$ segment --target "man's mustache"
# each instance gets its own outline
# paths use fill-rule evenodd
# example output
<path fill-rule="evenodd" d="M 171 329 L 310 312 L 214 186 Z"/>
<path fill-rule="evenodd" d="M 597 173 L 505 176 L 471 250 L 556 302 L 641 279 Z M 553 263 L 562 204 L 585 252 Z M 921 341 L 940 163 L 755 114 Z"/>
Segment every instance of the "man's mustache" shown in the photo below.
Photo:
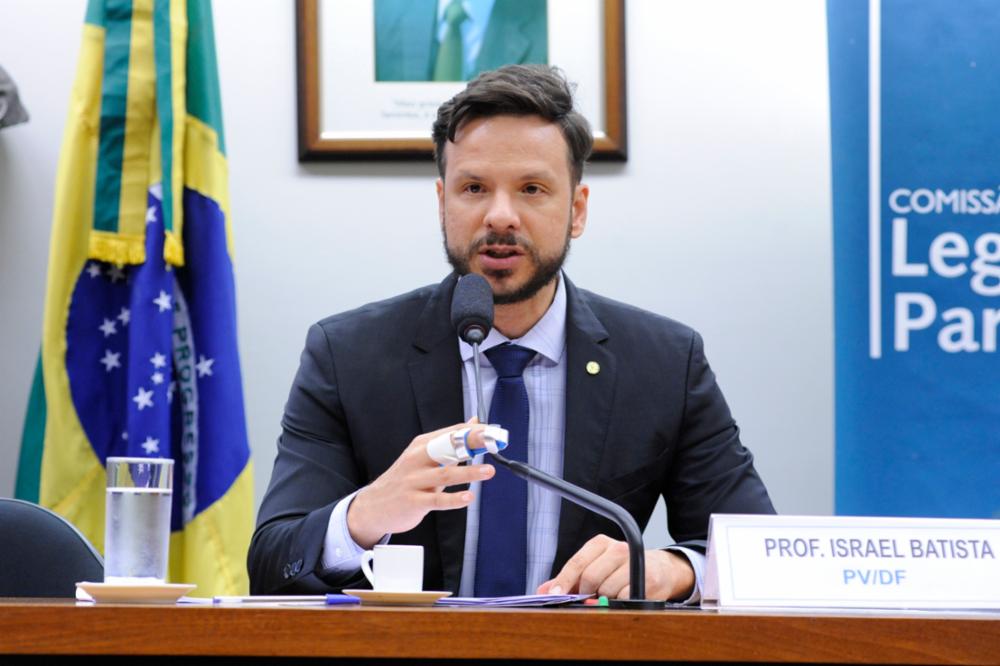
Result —
<path fill-rule="evenodd" d="M 514 246 L 530 247 L 530 245 L 513 233 L 502 234 L 490 231 L 484 236 L 473 243 L 471 250 L 473 253 L 485 246 L 505 245 Z"/>

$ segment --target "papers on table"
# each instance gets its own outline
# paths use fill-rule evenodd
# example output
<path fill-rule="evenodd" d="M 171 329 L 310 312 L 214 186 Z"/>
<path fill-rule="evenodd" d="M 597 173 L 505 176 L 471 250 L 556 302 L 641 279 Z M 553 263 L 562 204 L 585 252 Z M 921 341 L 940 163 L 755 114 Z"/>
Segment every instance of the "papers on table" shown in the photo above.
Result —
<path fill-rule="evenodd" d="M 441 606 L 470 607 L 539 607 L 563 605 L 576 602 L 580 602 L 594 595 L 530 595 L 486 598 L 462 597 L 449 597 L 438 599 L 434 605 Z M 329 594 L 327 595 L 313 595 L 226 597 L 216 597 L 212 599 L 182 599 L 181 602 L 196 603 L 235 604 L 308 605 L 327 605 L 356 604 L 362 601 L 357 596 Z"/>
<path fill-rule="evenodd" d="M 576 595 L 530 595 L 480 598 L 472 597 L 450 597 L 438 600 L 435 605 L 440 606 L 483 607 L 539 607 L 563 605 L 582 601 L 594 595 L 578 594 Z"/>

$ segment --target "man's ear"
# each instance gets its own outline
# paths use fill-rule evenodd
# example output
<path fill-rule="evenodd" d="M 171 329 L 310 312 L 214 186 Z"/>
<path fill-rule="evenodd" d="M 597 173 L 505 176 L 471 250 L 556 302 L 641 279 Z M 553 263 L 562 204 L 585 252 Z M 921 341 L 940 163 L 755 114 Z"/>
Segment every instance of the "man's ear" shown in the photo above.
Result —
<path fill-rule="evenodd" d="M 444 224 L 444 182 L 442 178 L 438 178 L 435 183 L 439 209 L 439 220 L 442 225 Z"/>
<path fill-rule="evenodd" d="M 571 208 L 571 226 L 570 233 L 572 238 L 577 238 L 583 234 L 586 225 L 589 194 L 589 187 L 585 184 L 581 183 L 575 186 Z"/>

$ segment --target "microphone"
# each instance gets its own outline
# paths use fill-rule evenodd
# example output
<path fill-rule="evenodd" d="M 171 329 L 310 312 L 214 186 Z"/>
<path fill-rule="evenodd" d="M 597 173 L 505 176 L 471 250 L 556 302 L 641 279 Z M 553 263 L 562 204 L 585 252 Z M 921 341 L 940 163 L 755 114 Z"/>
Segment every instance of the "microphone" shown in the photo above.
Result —
<path fill-rule="evenodd" d="M 539 485 L 580 506 L 599 514 L 616 523 L 623 533 L 629 549 L 630 592 L 633 598 L 609 600 L 609 607 L 636 610 L 657 610 L 666 608 L 666 600 L 645 600 L 644 552 L 641 532 L 634 518 L 622 507 L 594 493 L 521 462 L 507 459 L 497 452 L 489 453 L 499 464 L 527 482 Z M 462 340 L 473 346 L 475 387 L 477 396 L 477 410 L 480 423 L 488 424 L 480 371 L 480 343 L 485 340 L 493 325 L 494 306 L 492 290 L 487 280 L 478 274 L 470 273 L 459 278 L 454 291 L 451 310 L 451 321 Z"/>
<path fill-rule="evenodd" d="M 451 321 L 461 339 L 471 345 L 477 345 L 483 342 L 493 326 L 494 307 L 492 290 L 487 280 L 479 274 L 470 273 L 459 278 L 453 294 L 451 310 Z"/>
<path fill-rule="evenodd" d="M 488 418 L 483 395 L 480 365 L 480 343 L 484 341 L 493 325 L 494 313 L 493 292 L 488 282 L 483 276 L 473 273 L 469 273 L 459 278 L 453 293 L 451 311 L 451 321 L 461 339 L 473 347 L 474 374 L 477 399 L 477 413 L 480 423 L 488 425 Z"/>

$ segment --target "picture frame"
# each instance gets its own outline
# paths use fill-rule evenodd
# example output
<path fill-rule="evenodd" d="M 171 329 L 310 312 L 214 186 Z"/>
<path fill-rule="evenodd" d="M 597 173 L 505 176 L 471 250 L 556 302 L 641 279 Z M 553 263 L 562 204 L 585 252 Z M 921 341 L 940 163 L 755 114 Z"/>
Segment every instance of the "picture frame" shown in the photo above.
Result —
<path fill-rule="evenodd" d="M 433 157 L 430 129 L 438 106 L 464 88 L 465 82 L 408 81 L 404 82 L 376 82 L 374 72 L 374 0 L 296 0 L 298 110 L 298 156 L 300 162 L 349 160 L 421 160 Z M 627 141 L 624 0 L 547 0 L 549 62 L 561 68 L 574 86 L 577 107 L 593 125 L 595 141 L 591 160 L 626 161 Z"/>

